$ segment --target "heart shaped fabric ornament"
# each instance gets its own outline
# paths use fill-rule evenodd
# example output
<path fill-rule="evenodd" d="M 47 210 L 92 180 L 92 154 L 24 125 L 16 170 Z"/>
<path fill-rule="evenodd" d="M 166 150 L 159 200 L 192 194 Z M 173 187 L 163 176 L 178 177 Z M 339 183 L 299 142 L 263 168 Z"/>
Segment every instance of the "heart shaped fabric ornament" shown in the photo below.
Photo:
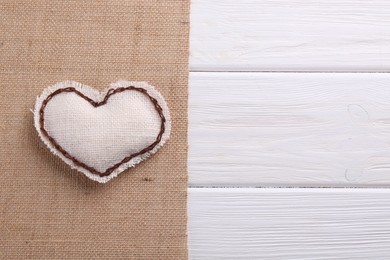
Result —
<path fill-rule="evenodd" d="M 159 92 L 145 82 L 118 81 L 102 92 L 77 82 L 71 81 L 65 81 L 49 87 L 37 98 L 34 111 L 34 123 L 39 136 L 52 152 L 73 168 L 78 170 L 91 179 L 104 184 L 128 168 L 136 165 L 156 152 L 169 138 L 171 129 L 170 116 L 167 104 Z"/>

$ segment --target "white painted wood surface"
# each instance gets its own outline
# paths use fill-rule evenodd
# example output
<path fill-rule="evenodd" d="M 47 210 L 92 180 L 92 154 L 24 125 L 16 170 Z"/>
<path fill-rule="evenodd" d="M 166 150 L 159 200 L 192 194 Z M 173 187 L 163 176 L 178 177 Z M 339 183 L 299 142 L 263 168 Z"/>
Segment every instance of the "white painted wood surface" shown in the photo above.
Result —
<path fill-rule="evenodd" d="M 305 187 L 372 186 L 384 186 L 390 184 L 390 74 L 384 73 L 191 73 L 190 80 L 189 119 L 189 174 L 190 186 L 213 186 L 268 187 L 291 186 Z"/>
<path fill-rule="evenodd" d="M 262 187 L 390 187 L 390 74 L 366 73 L 302 73 L 307 72 L 390 72 L 390 2 L 385 0 L 361 1 L 357 0 L 191 0 L 191 35 L 189 117 L 189 189 L 188 212 L 189 259 L 270 259 L 274 260 L 293 259 L 388 259 L 390 254 L 390 189 L 359 188 L 355 189 L 335 188 L 320 189 L 294 188 L 257 188 Z M 276 73 L 292 71 L 301 73 Z"/>
<path fill-rule="evenodd" d="M 356 0 L 224 0 L 191 0 L 191 53 L 190 66 L 193 71 L 390 71 L 390 2 L 386 0 L 361 1 Z"/>
<path fill-rule="evenodd" d="M 365 260 L 388 259 L 390 255 L 390 190 L 370 189 L 361 190 L 356 189 L 205 189 L 189 189 L 189 255 L 191 260 L 206 259 L 241 259 L 245 260 L 254 259 L 300 260 L 325 259 L 360 259 Z"/>

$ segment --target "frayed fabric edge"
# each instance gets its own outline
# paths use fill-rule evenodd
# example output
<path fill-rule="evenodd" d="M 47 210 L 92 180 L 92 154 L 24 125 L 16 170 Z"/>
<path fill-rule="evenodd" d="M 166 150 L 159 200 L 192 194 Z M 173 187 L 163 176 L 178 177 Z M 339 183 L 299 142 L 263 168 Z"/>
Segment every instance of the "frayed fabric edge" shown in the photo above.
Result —
<path fill-rule="evenodd" d="M 152 86 L 145 82 L 137 82 L 121 80 L 111 84 L 109 87 L 100 92 L 93 88 L 75 81 L 69 81 L 60 82 L 46 88 L 39 97 L 37 96 L 34 108 L 34 126 L 40 138 L 50 150 L 55 155 L 59 157 L 73 169 L 75 169 L 82 173 L 89 178 L 100 183 L 106 183 L 117 176 L 122 172 L 131 167 L 135 166 L 155 153 L 163 146 L 170 137 L 171 127 L 171 120 L 169 110 L 166 102 L 160 93 Z M 40 114 L 39 112 L 43 102 L 48 96 L 57 90 L 68 87 L 73 87 L 95 101 L 102 101 L 110 89 L 114 89 L 129 86 L 143 88 L 147 91 L 149 95 L 156 99 L 163 111 L 166 120 L 165 125 L 165 131 L 162 136 L 161 141 L 151 150 L 133 158 L 127 162 L 122 164 L 117 168 L 108 176 L 100 176 L 92 173 L 88 170 L 75 164 L 73 161 L 66 157 L 54 147 L 47 137 L 42 132 L 40 128 Z"/>

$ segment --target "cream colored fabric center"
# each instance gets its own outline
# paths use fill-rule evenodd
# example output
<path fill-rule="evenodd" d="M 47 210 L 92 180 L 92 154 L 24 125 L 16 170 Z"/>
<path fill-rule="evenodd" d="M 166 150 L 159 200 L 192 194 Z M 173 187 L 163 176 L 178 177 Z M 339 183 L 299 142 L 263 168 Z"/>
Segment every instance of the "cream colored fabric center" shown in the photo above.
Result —
<path fill-rule="evenodd" d="M 92 88 L 73 81 L 67 81 L 58 83 L 46 89 L 37 99 L 34 112 L 34 121 L 36 129 L 43 142 L 47 145 L 54 154 L 58 156 L 73 168 L 78 170 L 93 180 L 104 183 L 115 177 L 124 170 L 137 164 L 156 152 L 169 139 L 171 127 L 169 109 L 164 99 L 156 89 L 145 82 L 118 81 L 102 92 Z M 92 100 L 101 105 L 97 106 L 91 105 Z"/>
<path fill-rule="evenodd" d="M 94 107 L 88 102 L 73 92 L 67 93 L 62 93 L 53 97 L 48 104 L 45 110 L 45 127 L 51 137 L 52 136 L 62 148 L 80 161 L 94 168 L 100 172 L 103 172 L 129 155 L 136 153 L 154 142 L 160 130 L 161 124 L 161 120 L 153 104 L 148 97 L 141 93 L 136 91 L 127 91 L 111 96 L 106 104 L 98 107 Z"/>

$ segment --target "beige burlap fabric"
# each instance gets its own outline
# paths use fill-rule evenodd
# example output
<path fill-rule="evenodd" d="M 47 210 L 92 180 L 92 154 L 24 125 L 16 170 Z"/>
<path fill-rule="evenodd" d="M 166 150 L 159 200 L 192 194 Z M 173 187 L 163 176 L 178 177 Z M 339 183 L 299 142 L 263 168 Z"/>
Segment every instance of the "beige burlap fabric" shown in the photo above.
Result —
<path fill-rule="evenodd" d="M 161 1 L 125 0 L 104 0 L 100 1 L 84 0 L 38 0 L 32 1 L 2 0 L 0 6 L 0 188 L 0 258 L 5 259 L 166 259 L 187 259 L 186 219 L 187 165 L 187 102 L 189 1 L 177 0 Z M 33 116 L 31 112 L 37 95 L 46 87 L 60 81 L 73 80 L 101 89 L 120 79 L 139 81 L 147 81 L 161 92 L 170 107 L 172 122 L 172 131 L 170 140 L 159 152 L 136 167 L 125 171 L 120 176 L 104 185 L 90 180 L 78 172 L 69 168 L 66 164 L 52 154 L 39 139 L 33 127 Z"/>

